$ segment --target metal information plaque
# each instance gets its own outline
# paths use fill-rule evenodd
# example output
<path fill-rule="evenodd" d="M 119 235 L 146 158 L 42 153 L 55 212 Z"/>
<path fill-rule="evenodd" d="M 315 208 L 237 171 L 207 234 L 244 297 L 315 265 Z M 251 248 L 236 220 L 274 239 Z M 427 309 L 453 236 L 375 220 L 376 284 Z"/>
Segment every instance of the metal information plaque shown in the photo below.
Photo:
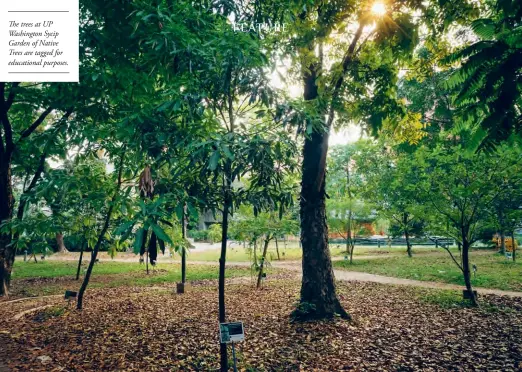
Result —
<path fill-rule="evenodd" d="M 242 322 L 231 322 L 229 323 L 220 323 L 220 339 L 221 343 L 232 343 L 239 342 L 244 340 L 244 328 Z"/>

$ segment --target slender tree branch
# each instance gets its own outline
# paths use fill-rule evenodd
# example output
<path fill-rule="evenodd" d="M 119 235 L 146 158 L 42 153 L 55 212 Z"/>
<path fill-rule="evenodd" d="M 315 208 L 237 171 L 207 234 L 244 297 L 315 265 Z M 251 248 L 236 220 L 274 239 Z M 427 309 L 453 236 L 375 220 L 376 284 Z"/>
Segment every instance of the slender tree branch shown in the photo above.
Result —
<path fill-rule="evenodd" d="M 22 139 L 26 138 L 32 134 L 43 122 L 47 117 L 53 110 L 53 108 L 49 107 L 27 128 L 22 132 L 18 141 L 19 143 Z"/>

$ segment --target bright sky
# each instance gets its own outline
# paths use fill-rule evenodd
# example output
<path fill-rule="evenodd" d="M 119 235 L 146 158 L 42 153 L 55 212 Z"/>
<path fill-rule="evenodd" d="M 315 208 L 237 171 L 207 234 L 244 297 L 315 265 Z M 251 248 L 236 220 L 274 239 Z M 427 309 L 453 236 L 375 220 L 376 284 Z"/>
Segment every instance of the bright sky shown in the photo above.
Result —
<path fill-rule="evenodd" d="M 336 145 L 346 144 L 355 142 L 360 139 L 361 135 L 361 128 L 356 125 L 350 125 L 349 127 L 345 128 L 338 132 L 335 132 L 330 135 L 329 142 L 329 147 Z"/>

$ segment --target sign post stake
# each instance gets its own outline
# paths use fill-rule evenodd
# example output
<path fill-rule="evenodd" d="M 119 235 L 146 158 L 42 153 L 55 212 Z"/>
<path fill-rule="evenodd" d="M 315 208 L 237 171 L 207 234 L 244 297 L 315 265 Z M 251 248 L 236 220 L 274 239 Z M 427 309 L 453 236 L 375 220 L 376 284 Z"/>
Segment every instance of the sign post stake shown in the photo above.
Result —
<path fill-rule="evenodd" d="M 239 342 L 244 340 L 244 330 L 242 322 L 233 322 L 229 323 L 220 323 L 219 327 L 220 341 L 223 344 L 232 344 L 233 362 L 233 371 L 237 372 L 237 363 L 235 349 L 235 342 Z"/>
<path fill-rule="evenodd" d="M 237 372 L 237 364 L 235 351 L 235 347 L 233 342 L 232 341 L 232 346 L 233 358 L 234 364 L 233 371 L 236 372 Z"/>

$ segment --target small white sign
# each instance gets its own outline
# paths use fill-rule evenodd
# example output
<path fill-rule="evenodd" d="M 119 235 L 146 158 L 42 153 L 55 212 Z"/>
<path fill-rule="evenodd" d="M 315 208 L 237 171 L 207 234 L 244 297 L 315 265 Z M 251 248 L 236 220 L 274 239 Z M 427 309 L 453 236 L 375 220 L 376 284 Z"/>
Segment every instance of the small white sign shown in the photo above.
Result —
<path fill-rule="evenodd" d="M 0 81 L 5 82 L 79 82 L 79 0 L 20 0 L 12 1 L 0 0 Z"/>
<path fill-rule="evenodd" d="M 239 342 L 244 340 L 244 330 L 242 322 L 232 322 L 230 323 L 220 323 L 220 339 L 221 343 L 232 343 Z"/>

